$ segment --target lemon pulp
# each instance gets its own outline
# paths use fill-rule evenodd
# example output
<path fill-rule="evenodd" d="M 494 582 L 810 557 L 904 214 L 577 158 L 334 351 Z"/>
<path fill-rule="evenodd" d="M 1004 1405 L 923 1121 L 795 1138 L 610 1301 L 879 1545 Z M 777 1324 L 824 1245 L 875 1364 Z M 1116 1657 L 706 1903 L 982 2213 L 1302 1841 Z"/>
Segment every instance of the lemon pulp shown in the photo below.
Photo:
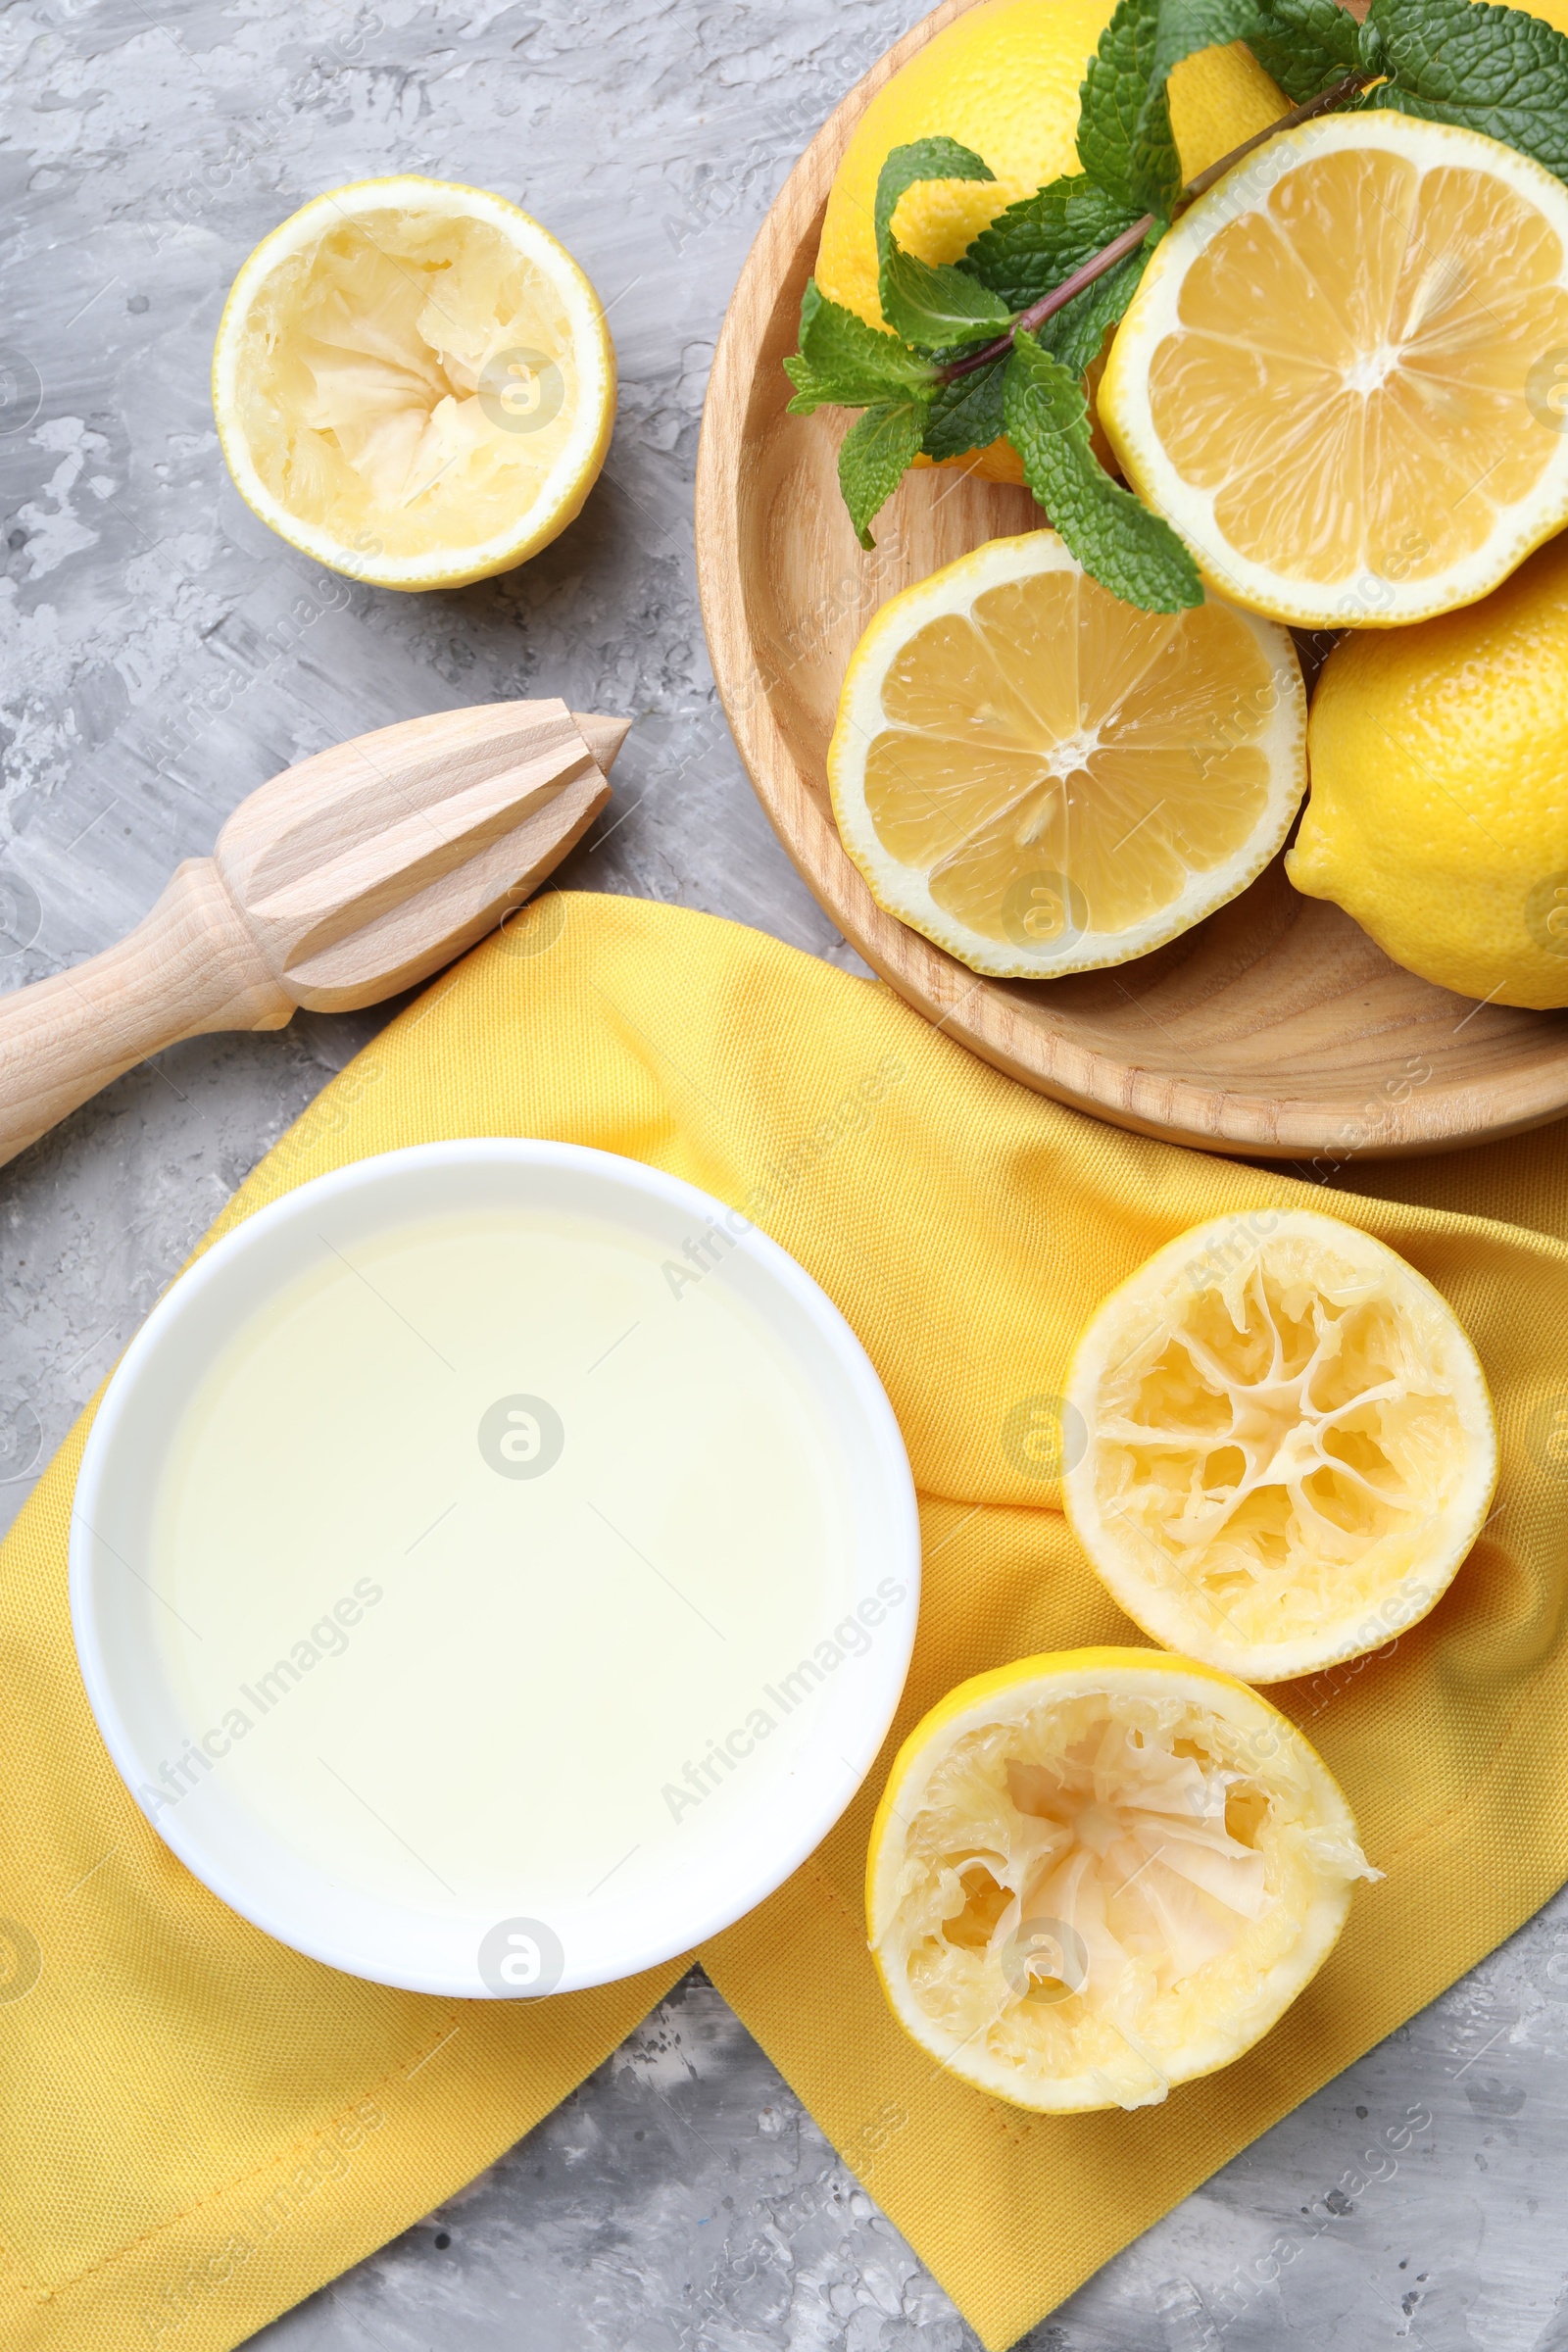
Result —
<path fill-rule="evenodd" d="M 874 1952 L 901 2022 L 956 2072 L 1023 2105 L 1060 2109 L 1151 2103 L 1175 2082 L 1229 2061 L 1264 2033 L 1321 1961 L 1344 1921 L 1352 1880 L 1370 1872 L 1343 1798 L 1310 1747 L 1266 1702 L 1186 1661 L 1110 1649 L 1028 1660 L 961 1687 L 914 1732 L 896 1765 L 874 1845 L 868 1884 Z"/>
<path fill-rule="evenodd" d="M 1444 1299 L 1384 1245 L 1339 1222 L 1303 1210 L 1220 1220 L 1175 1241 L 1108 1300 L 1084 1337 L 1067 1387 L 1090 1434 L 1084 1457 L 1064 1478 L 1064 1500 L 1078 1537 L 1120 1604 L 1159 1640 L 1252 1681 L 1276 1681 L 1380 1645 L 1425 1614 L 1447 1586 L 1481 1526 L 1496 1480 L 1495 1440 L 1484 1381 L 1469 1342 Z"/>
<path fill-rule="evenodd" d="M 1568 195 L 1539 167 L 1476 133 L 1392 116 L 1349 116 L 1304 125 L 1268 147 L 1269 178 L 1250 161 L 1194 206 L 1156 255 L 1119 331 L 1101 397 L 1101 415 L 1130 479 L 1187 537 L 1209 576 L 1237 599 L 1290 621 L 1361 623 L 1414 618 L 1483 595 L 1568 513 L 1562 437 L 1529 395 L 1531 367 L 1568 344 Z"/>
<path fill-rule="evenodd" d="M 264 522 L 310 556 L 369 582 L 403 590 L 461 585 L 515 565 L 550 542 L 579 512 L 608 451 L 615 398 L 615 360 L 598 295 L 566 250 L 526 213 L 485 191 L 408 175 L 353 184 L 315 199 L 264 240 L 238 273 L 220 326 L 214 358 L 214 407 L 224 456 L 239 491 Z"/>
<path fill-rule="evenodd" d="M 1241 620 L 1213 606 L 1175 617 L 1131 612 L 1089 579 L 1059 571 L 986 592 L 964 617 L 947 616 L 920 629 L 891 668 L 882 696 L 890 726 L 868 752 L 866 798 L 880 841 L 903 863 L 930 860 L 932 897 L 988 939 L 1007 939 L 1014 924 L 1043 940 L 1067 918 L 1061 891 L 1041 890 L 1019 912 L 1009 902 L 1022 849 L 1049 872 L 1069 878 L 1082 906 L 1081 927 L 1120 933 L 1148 918 L 1179 893 L 1190 870 L 1209 871 L 1247 840 L 1268 801 L 1268 763 L 1257 742 L 1270 669 Z M 1216 673 L 1224 673 L 1242 718 L 1233 741 L 1219 735 L 1206 709 Z M 1050 638 L 1062 649 L 1053 673 L 1026 662 L 1029 641 Z"/>
<path fill-rule="evenodd" d="M 1519 398 L 1517 350 L 1544 350 L 1568 337 L 1568 294 L 1558 282 L 1564 249 L 1534 209 L 1494 176 L 1446 167 L 1423 172 L 1402 156 L 1343 151 L 1304 165 L 1274 189 L 1267 210 L 1223 228 L 1188 276 L 1181 302 L 1182 326 L 1158 347 L 1150 375 L 1155 428 L 1184 477 L 1215 493 L 1215 520 L 1241 552 L 1335 582 L 1401 555 L 1403 576 L 1419 581 L 1484 546 L 1500 509 L 1521 500 L 1544 473 L 1551 445 Z M 1238 369 L 1246 429 L 1238 436 L 1219 427 L 1238 405 Z M 1358 223 L 1353 272 L 1344 269 L 1346 223 Z"/>
<path fill-rule="evenodd" d="M 285 260 L 261 289 L 241 331 L 242 423 L 262 478 L 282 506 L 339 537 L 347 547 L 371 523 L 390 554 L 416 556 L 490 538 L 534 503 L 578 413 L 579 381 L 569 319 L 558 289 L 499 229 L 482 220 L 424 216 L 399 207 L 343 220 L 311 250 Z"/>
<path fill-rule="evenodd" d="M 983 548 L 883 609 L 852 666 L 828 761 L 841 832 L 881 903 L 981 971 L 1018 972 L 1122 961 L 1181 930 L 1245 886 L 1280 845 L 1304 787 L 1300 680 L 1290 641 L 1216 602 L 1171 616 L 1126 607 L 1079 570 L 1054 534 L 1044 532 Z"/>

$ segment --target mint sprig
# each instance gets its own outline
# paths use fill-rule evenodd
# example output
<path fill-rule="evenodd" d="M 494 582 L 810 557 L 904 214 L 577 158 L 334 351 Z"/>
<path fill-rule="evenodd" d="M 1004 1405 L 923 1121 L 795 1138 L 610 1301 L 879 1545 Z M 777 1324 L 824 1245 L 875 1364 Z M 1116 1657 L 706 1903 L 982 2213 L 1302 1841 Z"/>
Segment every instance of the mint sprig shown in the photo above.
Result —
<path fill-rule="evenodd" d="M 799 414 L 827 403 L 865 410 L 841 448 L 840 480 L 861 546 L 871 547 L 870 522 L 916 454 L 942 460 L 986 447 L 1004 431 L 1017 449 L 1033 492 L 1087 571 L 1128 602 L 1169 612 L 1201 600 L 1196 567 L 1171 529 L 1105 474 L 1093 457 L 1083 374 L 1131 298 L 1151 251 L 1178 210 L 1265 138 L 1332 106 L 1385 108 L 1470 127 L 1527 154 L 1568 183 L 1568 39 L 1542 21 L 1490 0 L 1374 0 L 1363 25 L 1330 0 L 1120 0 L 1085 74 L 1076 142 L 1083 172 L 1059 179 L 1001 212 L 956 264 L 930 265 L 898 247 L 892 220 L 906 189 L 925 179 L 992 180 L 986 161 L 952 138 L 933 137 L 894 150 L 883 167 L 873 208 L 884 333 L 807 287 L 799 352 L 786 362 Z M 1291 115 L 1183 188 L 1168 112 L 1168 75 L 1185 57 L 1240 38 L 1294 102 Z"/>

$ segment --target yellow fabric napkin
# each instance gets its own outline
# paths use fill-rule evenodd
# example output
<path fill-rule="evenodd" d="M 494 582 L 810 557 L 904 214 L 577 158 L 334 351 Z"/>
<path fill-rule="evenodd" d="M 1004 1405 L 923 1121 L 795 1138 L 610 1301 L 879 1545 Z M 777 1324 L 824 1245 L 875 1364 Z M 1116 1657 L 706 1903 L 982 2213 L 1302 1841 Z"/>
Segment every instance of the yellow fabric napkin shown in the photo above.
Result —
<path fill-rule="evenodd" d="M 337 1079 L 236 1195 L 215 1235 L 305 1179 L 368 1153 L 447 1137 L 533 1134 L 642 1157 L 740 1206 L 810 1269 L 858 1330 L 893 1397 L 922 1497 L 926 1578 L 916 1654 L 893 1741 L 958 1678 L 1036 1649 L 1141 1638 L 1113 1608 L 1065 1531 L 1055 1487 L 1033 1484 L 1002 1434 L 1014 1405 L 1059 1390 L 1073 1339 L 1098 1301 L 1158 1245 L 1202 1216 L 1325 1197 L 1307 1184 L 1128 1136 L 1028 1093 L 930 1028 L 895 997 L 724 921 L 627 900 L 552 895 L 429 990 Z M 1005 2346 L 1152 2220 L 1508 1935 L 1568 1877 L 1568 1667 L 1563 1562 L 1568 1514 L 1568 1140 L 1560 1130 L 1450 1158 L 1348 1171 L 1381 1197 L 1327 1203 L 1388 1239 L 1445 1292 L 1474 1338 L 1495 1393 L 1504 1442 L 1500 1511 L 1436 1613 L 1375 1659 L 1276 1691 L 1344 1782 L 1384 1883 L 1359 1891 L 1335 1957 L 1286 2019 L 1246 2060 L 1139 2113 L 1033 2120 L 934 2071 L 884 2010 L 865 1949 L 860 1887 L 868 1824 L 892 1745 L 830 1838 L 776 1895 L 701 1954 L 713 1979 L 990 2346 Z M 680 1972 L 679 1962 L 627 1984 L 537 2003 L 465 2003 L 400 1994 L 339 1976 L 266 1938 L 185 1874 L 131 1803 L 102 1749 L 77 1678 L 67 1614 L 66 1539 L 83 1417 L 0 1554 L 0 2344 L 118 2352 L 139 2344 L 221 2352 L 432 2207 L 541 2117 L 607 2054 Z"/>

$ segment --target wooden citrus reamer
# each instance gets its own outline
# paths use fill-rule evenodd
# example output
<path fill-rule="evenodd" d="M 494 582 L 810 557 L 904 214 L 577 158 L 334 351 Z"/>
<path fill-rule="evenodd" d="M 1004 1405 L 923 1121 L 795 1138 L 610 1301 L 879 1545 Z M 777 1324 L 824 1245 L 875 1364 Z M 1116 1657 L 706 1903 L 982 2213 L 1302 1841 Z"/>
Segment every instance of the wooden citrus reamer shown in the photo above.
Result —
<path fill-rule="evenodd" d="M 631 722 L 570 712 L 560 699 L 488 705 L 417 718 L 365 735 L 287 769 L 245 799 L 224 823 L 211 857 L 183 861 L 150 912 L 122 942 L 81 964 L 0 998 L 0 1162 L 7 1161 L 123 1070 L 177 1040 L 209 1031 L 282 1027 L 298 1006 L 333 1012 L 365 1006 L 418 982 L 466 950 L 524 901 L 579 839 L 610 796 L 606 777 Z"/>

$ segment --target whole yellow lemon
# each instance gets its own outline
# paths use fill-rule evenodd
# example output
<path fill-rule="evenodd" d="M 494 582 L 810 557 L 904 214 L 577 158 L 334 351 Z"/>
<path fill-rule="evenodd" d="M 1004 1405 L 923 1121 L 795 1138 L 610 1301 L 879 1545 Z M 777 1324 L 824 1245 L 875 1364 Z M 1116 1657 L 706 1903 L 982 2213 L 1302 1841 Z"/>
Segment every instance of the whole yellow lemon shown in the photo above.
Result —
<path fill-rule="evenodd" d="M 906 191 L 894 215 L 893 229 L 903 248 L 931 264 L 955 261 L 999 212 L 1054 178 L 1080 170 L 1075 147 L 1080 86 L 1115 0 L 979 0 L 912 56 L 870 102 L 849 142 L 830 192 L 814 275 L 823 294 L 879 327 L 885 325 L 879 302 L 873 213 L 877 175 L 893 148 L 944 133 L 980 155 L 996 175 L 993 182 L 922 181 Z M 1187 177 L 1200 171 L 1287 112 L 1289 102 L 1242 43 L 1200 53 L 1179 65 L 1170 81 L 1171 122 Z M 977 468 L 990 478 L 1022 482 L 1022 468 L 1009 443 L 999 439 Z"/>
<path fill-rule="evenodd" d="M 1504 584 L 1481 602 L 1407 628 L 1352 634 L 1333 649 L 1322 674 L 1309 717 L 1310 799 L 1286 870 L 1298 891 L 1339 903 L 1401 966 L 1465 997 L 1541 1009 L 1568 1005 L 1568 538 L 1565 533 L 1536 552 Z"/>

